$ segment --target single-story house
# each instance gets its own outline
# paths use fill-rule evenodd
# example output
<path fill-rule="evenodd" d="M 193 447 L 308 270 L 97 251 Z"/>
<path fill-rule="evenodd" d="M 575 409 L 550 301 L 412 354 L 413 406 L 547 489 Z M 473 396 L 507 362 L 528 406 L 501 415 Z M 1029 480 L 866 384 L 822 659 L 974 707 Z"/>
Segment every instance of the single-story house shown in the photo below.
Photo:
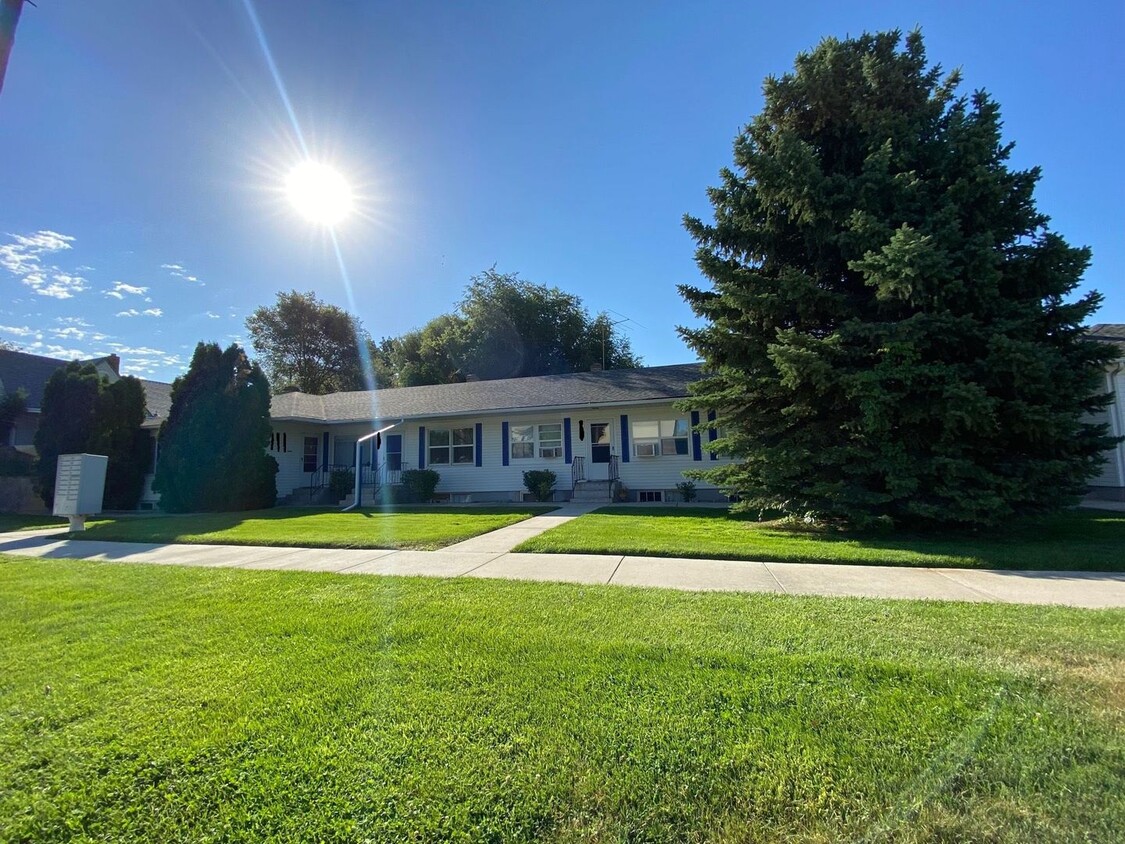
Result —
<path fill-rule="evenodd" d="M 700 377 L 700 364 L 678 365 L 340 393 L 318 396 L 296 392 L 273 396 L 271 411 L 273 431 L 270 453 L 279 461 L 279 498 L 322 487 L 331 473 L 354 466 L 357 440 L 375 430 L 389 428 L 377 438 L 361 445 L 362 484 L 368 488 L 395 483 L 404 469 L 427 468 L 440 472 L 438 494 L 453 501 L 519 501 L 524 494 L 523 471 L 547 469 L 556 474 L 556 499 L 579 498 L 608 501 L 617 481 L 624 485 L 629 500 L 651 502 L 680 500 L 676 487 L 686 470 L 714 465 L 717 458 L 703 448 L 704 439 L 716 435 L 691 431 L 701 415 L 676 409 L 673 403 L 688 396 L 688 385 Z M 716 488 L 697 481 L 698 500 L 726 500 Z"/>
<path fill-rule="evenodd" d="M 1113 394 L 1112 402 L 1095 420 L 1108 424 L 1111 435 L 1120 437 L 1125 435 L 1125 324 L 1097 324 L 1091 328 L 1089 334 L 1104 342 L 1115 345 L 1120 352 L 1116 361 L 1108 366 L 1105 373 L 1104 392 Z M 1108 452 L 1100 474 L 1091 481 L 1091 498 L 1125 501 L 1125 442 L 1120 442 L 1115 448 Z"/>
<path fill-rule="evenodd" d="M 45 385 L 55 371 L 67 365 L 70 361 L 9 350 L 0 349 L 0 395 L 22 391 L 26 392 L 26 410 L 17 419 L 6 444 L 26 453 L 35 455 L 34 437 L 38 428 Z M 163 420 L 167 418 L 171 405 L 171 384 L 139 378 L 144 389 L 146 398 L 146 416 L 141 429 L 148 431 L 152 440 L 154 459 L 158 431 Z M 79 362 L 92 364 L 102 377 L 112 383 L 120 378 L 120 359 L 116 354 Z M 140 503 L 143 508 L 151 509 L 159 497 L 151 489 L 152 473 L 147 476 Z"/>

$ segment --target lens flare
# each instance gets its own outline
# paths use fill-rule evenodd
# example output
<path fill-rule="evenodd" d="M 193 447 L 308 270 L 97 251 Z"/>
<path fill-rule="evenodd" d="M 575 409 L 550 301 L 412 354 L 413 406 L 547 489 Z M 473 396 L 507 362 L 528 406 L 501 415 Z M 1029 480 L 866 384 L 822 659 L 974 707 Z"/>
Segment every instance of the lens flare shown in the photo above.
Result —
<path fill-rule="evenodd" d="M 311 160 L 306 160 L 295 167 L 288 175 L 285 185 L 286 194 L 290 202 L 299 213 L 311 222 L 329 227 L 333 227 L 342 221 L 353 208 L 353 195 L 350 187 L 342 175 L 330 166 Z"/>

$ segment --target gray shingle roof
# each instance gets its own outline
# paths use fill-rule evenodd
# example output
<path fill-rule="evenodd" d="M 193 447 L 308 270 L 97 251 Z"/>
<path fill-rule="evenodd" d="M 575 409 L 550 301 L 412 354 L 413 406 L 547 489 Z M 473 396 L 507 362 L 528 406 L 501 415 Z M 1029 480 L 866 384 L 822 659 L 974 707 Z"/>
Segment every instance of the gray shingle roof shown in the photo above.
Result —
<path fill-rule="evenodd" d="M 688 394 L 687 386 L 701 377 L 701 365 L 696 363 L 626 370 L 616 370 L 365 391 L 337 393 L 321 396 L 293 392 L 272 397 L 271 416 L 276 420 L 290 419 L 324 422 L 357 422 L 385 419 L 455 416 L 495 411 L 546 408 L 570 408 L 682 398 Z"/>
<path fill-rule="evenodd" d="M 1125 324 L 1095 324 L 1089 331 L 1090 335 L 1099 340 L 1111 342 L 1125 346 Z"/>
<path fill-rule="evenodd" d="M 9 350 L 0 350 L 0 392 L 9 393 L 22 389 L 26 391 L 28 408 L 38 411 L 41 407 L 45 384 L 56 370 L 66 365 L 69 361 Z M 140 379 L 145 390 L 148 415 L 147 427 L 158 425 L 159 421 L 167 417 L 171 402 L 171 385 L 160 382 Z M 95 358 L 82 363 L 96 363 L 107 360 L 106 358 Z"/>
<path fill-rule="evenodd" d="M 143 423 L 143 427 L 158 427 L 161 421 L 168 417 L 171 405 L 171 384 L 144 379 L 140 379 L 145 392 L 146 400 L 147 421 Z"/>

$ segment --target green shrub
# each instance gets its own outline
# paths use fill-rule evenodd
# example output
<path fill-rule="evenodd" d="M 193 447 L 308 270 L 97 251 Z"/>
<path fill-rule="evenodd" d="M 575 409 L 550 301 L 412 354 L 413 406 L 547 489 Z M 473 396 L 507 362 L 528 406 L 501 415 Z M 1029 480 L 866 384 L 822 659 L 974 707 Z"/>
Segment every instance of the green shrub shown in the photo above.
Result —
<path fill-rule="evenodd" d="M 525 486 L 535 499 L 540 502 L 546 502 L 551 500 L 557 480 L 556 474 L 549 470 L 532 470 L 523 472 L 523 481 Z"/>
<path fill-rule="evenodd" d="M 696 499 L 696 486 L 694 482 L 690 481 L 684 481 L 676 484 L 676 488 L 680 495 L 683 502 L 687 503 Z"/>
<path fill-rule="evenodd" d="M 0 477 L 31 477 L 34 473 L 35 458 L 10 446 L 0 446 Z"/>
<path fill-rule="evenodd" d="M 353 469 L 337 469 L 330 472 L 329 480 L 329 489 L 334 498 L 338 501 L 344 498 L 349 494 L 354 493 L 355 479 L 355 473 Z"/>
<path fill-rule="evenodd" d="M 404 489 L 408 491 L 409 497 L 417 503 L 429 503 L 433 499 L 435 491 L 440 479 L 440 474 L 433 469 L 412 469 L 403 471 L 401 475 L 401 482 Z"/>

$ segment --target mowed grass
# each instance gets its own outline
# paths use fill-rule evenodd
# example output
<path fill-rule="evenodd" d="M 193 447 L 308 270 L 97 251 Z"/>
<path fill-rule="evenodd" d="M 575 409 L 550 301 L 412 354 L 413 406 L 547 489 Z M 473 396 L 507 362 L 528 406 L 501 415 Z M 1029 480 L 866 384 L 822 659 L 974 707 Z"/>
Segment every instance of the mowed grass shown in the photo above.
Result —
<path fill-rule="evenodd" d="M 1125 611 L 742 595 L 491 581 L 410 579 L 105 564 L 6 557 L 0 568 L 0 840 L 36 842 L 468 841 L 472 842 L 935 841 L 983 842 L 1120 841 L 1125 816 Z"/>
<path fill-rule="evenodd" d="M 787 562 L 1011 569 L 1125 571 L 1125 513 L 1099 510 L 1072 510 L 1059 515 L 1021 523 L 1000 531 L 973 533 L 950 531 L 939 534 L 861 534 L 806 528 L 730 514 L 725 509 L 707 508 L 607 508 L 585 515 L 523 542 L 515 551 L 555 553 L 596 553 Z"/>
<path fill-rule="evenodd" d="M 463 507 L 430 506 L 381 509 L 362 509 L 346 512 L 311 509 L 279 508 L 248 512 L 117 518 L 101 523 L 79 535 L 83 539 L 155 543 L 188 543 L 345 548 L 386 548 L 432 550 L 518 522 L 553 509 L 549 506 Z"/>
<path fill-rule="evenodd" d="M 0 513 L 0 533 L 46 527 L 65 526 L 69 523 L 67 519 L 50 515 L 29 515 L 6 513 Z"/>

